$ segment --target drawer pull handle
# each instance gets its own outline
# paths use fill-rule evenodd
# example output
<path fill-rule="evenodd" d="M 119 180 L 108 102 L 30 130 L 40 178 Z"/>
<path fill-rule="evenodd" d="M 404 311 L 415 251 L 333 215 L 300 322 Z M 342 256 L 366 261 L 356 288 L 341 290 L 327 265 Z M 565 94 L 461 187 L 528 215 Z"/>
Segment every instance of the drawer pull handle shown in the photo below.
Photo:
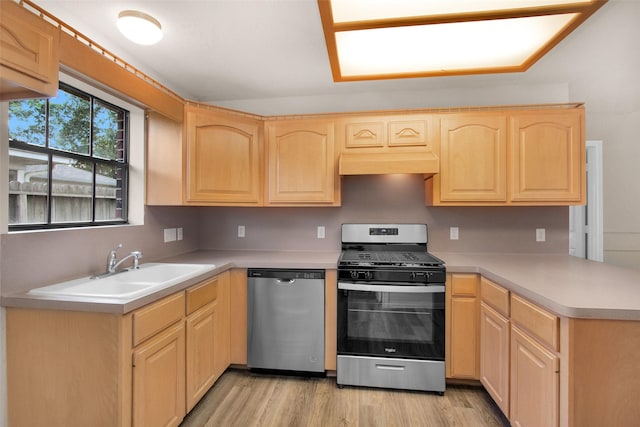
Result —
<path fill-rule="evenodd" d="M 376 364 L 376 368 L 378 369 L 385 370 L 390 370 L 403 371 L 405 370 L 405 366 L 394 365 L 390 365 Z"/>

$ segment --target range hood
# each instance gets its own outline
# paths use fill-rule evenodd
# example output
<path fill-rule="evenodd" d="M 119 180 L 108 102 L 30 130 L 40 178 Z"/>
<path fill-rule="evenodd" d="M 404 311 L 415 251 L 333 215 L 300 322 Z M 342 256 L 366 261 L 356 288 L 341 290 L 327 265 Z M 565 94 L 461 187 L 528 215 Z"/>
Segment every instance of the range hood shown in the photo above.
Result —
<path fill-rule="evenodd" d="M 439 172 L 439 159 L 433 152 L 418 152 L 412 153 L 408 152 L 406 153 L 344 153 L 340 155 L 339 162 L 339 175 L 398 174 L 419 174 L 432 175 Z"/>

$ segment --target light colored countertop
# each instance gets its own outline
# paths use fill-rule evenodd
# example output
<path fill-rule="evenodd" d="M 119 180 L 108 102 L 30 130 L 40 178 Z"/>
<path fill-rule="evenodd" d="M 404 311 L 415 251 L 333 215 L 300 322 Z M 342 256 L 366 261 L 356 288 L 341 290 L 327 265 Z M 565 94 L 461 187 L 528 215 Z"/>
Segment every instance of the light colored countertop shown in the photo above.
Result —
<path fill-rule="evenodd" d="M 156 261 L 160 262 L 198 264 L 213 264 L 217 267 L 206 274 L 203 274 L 186 281 L 143 296 L 130 299 L 117 299 L 68 296 L 50 296 L 34 295 L 27 292 L 2 296 L 2 305 L 8 307 L 85 311 L 125 314 L 159 299 L 185 289 L 203 280 L 233 268 L 275 268 L 298 269 L 336 269 L 339 251 L 328 252 L 280 251 L 199 251 Z"/>
<path fill-rule="evenodd" d="M 584 318 L 640 320 L 640 271 L 577 258 L 566 255 L 517 254 L 433 253 L 445 261 L 448 273 L 477 273 L 561 316 Z M 131 301 L 114 301 L 85 298 L 43 298 L 24 293 L 2 297 L 2 305 L 12 307 L 24 307 L 126 313 L 165 296 L 186 288 L 210 276 L 235 268 L 336 269 L 340 251 L 323 252 L 287 251 L 198 251 L 159 261 L 164 262 L 216 264 L 216 269 L 209 274 Z"/>
<path fill-rule="evenodd" d="M 475 254 L 453 253 L 433 253 L 445 261 L 448 272 L 472 272 L 479 273 L 491 280 L 561 316 L 581 318 L 640 320 L 640 270 L 624 268 L 598 262 L 581 259 L 567 255 L 521 254 Z"/>

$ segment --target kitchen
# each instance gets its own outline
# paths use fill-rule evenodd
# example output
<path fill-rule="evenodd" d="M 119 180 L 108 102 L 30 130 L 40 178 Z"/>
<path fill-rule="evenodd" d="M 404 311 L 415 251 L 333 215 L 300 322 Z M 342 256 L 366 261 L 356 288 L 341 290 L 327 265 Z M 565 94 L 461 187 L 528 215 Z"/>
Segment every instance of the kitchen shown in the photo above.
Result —
<path fill-rule="evenodd" d="M 147 260 L 157 260 L 198 249 L 300 250 L 299 241 L 305 241 L 305 250 L 336 251 L 340 244 L 339 229 L 341 223 L 356 221 L 373 222 L 384 221 L 423 222 L 430 225 L 430 250 L 438 252 L 528 252 L 565 253 L 568 245 L 567 207 L 424 207 L 422 176 L 347 176 L 342 178 L 342 206 L 338 208 L 144 207 L 144 225 L 119 229 L 73 230 L 18 234 L 2 234 L 2 294 L 94 273 L 103 269 L 105 253 L 120 241 L 128 250 L 142 249 Z M 443 89 L 434 87 L 413 93 L 402 91 L 397 93 L 399 100 L 386 99 L 373 102 L 368 94 L 317 96 L 295 102 L 301 107 L 293 112 L 286 99 L 220 102 L 216 105 L 263 114 L 290 114 L 303 112 L 355 110 L 419 108 L 458 105 L 489 105 L 584 101 L 587 106 L 587 139 L 605 140 L 605 258 L 607 262 L 637 266 L 638 242 L 633 240 L 638 234 L 635 212 L 640 204 L 637 193 L 619 191 L 635 181 L 636 169 L 632 163 L 639 148 L 633 142 L 638 132 L 638 84 L 634 76 L 638 66 L 632 41 L 638 39 L 634 23 L 638 13 L 636 2 L 612 1 L 541 61 L 540 66 L 553 67 L 554 79 L 537 81 L 525 75 L 509 76 L 497 80 L 475 79 L 472 87 Z M 184 241 L 163 243 L 163 228 L 184 228 Z M 540 245 L 531 235 L 536 228 L 546 228 L 548 241 Z M 451 226 L 460 228 L 459 241 L 448 240 Z M 317 226 L 325 226 L 326 239 L 316 239 Z M 246 238 L 237 238 L 237 225 L 246 226 Z M 35 270 L 32 265 L 48 267 Z"/>

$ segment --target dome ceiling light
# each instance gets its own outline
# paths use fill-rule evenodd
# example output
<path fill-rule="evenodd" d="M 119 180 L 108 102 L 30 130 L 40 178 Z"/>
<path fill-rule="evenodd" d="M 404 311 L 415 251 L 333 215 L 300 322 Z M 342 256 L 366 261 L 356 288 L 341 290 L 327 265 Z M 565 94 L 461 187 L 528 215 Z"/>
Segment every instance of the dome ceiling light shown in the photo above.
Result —
<path fill-rule="evenodd" d="M 124 36 L 135 43 L 142 45 L 151 45 L 156 43 L 161 40 L 163 36 L 160 23 L 156 19 L 149 15 L 142 12 L 131 10 L 127 10 L 119 13 L 117 23 L 117 27 Z"/>
<path fill-rule="evenodd" d="M 334 81 L 335 82 L 437 76 L 516 72 L 524 72 L 608 1 L 606 0 L 408 0 L 317 0 Z"/>

